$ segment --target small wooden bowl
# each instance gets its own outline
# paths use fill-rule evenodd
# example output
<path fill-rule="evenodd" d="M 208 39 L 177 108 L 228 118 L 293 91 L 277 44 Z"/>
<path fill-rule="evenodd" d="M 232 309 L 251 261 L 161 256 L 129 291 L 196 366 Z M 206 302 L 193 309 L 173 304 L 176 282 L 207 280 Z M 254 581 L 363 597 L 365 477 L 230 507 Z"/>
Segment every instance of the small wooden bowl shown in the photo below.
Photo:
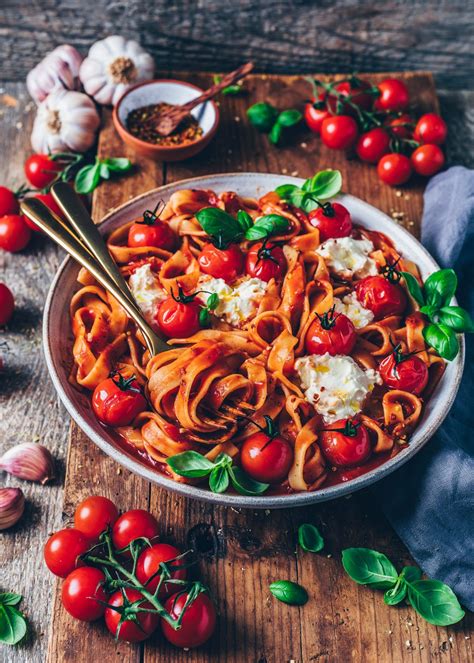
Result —
<path fill-rule="evenodd" d="M 193 142 L 183 145 L 161 146 L 144 141 L 132 135 L 126 127 L 126 120 L 130 112 L 140 107 L 157 103 L 183 104 L 202 94 L 203 90 L 192 84 L 170 79 L 159 79 L 139 83 L 125 92 L 113 109 L 113 121 L 116 129 L 123 141 L 141 155 L 159 161 L 180 161 L 194 156 L 206 147 L 216 133 L 219 121 L 219 113 L 217 105 L 211 100 L 196 107 L 190 112 L 197 120 L 203 131 L 203 135 Z"/>

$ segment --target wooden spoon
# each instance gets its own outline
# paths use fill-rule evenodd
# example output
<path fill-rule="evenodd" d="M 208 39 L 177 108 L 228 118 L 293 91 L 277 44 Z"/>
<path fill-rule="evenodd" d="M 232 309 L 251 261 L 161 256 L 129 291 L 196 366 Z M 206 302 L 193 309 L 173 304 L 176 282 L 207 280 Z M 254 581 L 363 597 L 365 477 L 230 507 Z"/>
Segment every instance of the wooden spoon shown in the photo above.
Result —
<path fill-rule="evenodd" d="M 247 75 L 254 67 L 253 62 L 248 62 L 234 71 L 224 75 L 220 82 L 213 85 L 201 95 L 183 105 L 173 105 L 161 113 L 155 128 L 156 132 L 163 136 L 168 136 L 173 132 L 192 109 L 204 102 L 214 97 L 223 89 L 228 86 L 233 84 Z"/>

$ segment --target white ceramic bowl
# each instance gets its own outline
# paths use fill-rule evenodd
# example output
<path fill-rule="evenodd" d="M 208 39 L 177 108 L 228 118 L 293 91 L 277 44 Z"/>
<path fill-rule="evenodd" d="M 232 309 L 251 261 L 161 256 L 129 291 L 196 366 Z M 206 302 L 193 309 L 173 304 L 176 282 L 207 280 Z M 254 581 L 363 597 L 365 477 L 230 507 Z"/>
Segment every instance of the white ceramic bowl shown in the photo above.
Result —
<path fill-rule="evenodd" d="M 452 405 L 460 383 L 464 361 L 464 337 L 460 336 L 460 352 L 454 361 L 449 363 L 442 379 L 425 407 L 422 419 L 410 440 L 408 447 L 386 463 L 351 481 L 315 491 L 288 495 L 249 497 L 231 494 L 216 494 L 205 488 L 185 485 L 174 481 L 155 470 L 120 446 L 111 434 L 99 424 L 90 407 L 90 395 L 78 392 L 67 380 L 72 361 L 71 356 L 72 334 L 63 330 L 70 330 L 69 305 L 71 296 L 78 287 L 76 280 L 78 265 L 70 258 L 65 258 L 50 288 L 44 311 L 43 334 L 44 349 L 49 372 L 60 397 L 71 416 L 85 433 L 106 453 L 133 472 L 163 487 L 190 497 L 230 506 L 256 508 L 279 508 L 305 505 L 337 498 L 365 487 L 391 473 L 415 455 L 430 438 L 443 421 Z M 166 201 L 172 193 L 181 188 L 201 188 L 218 191 L 233 190 L 244 196 L 258 197 L 284 183 L 302 184 L 303 180 L 279 175 L 252 173 L 227 174 L 201 177 L 167 185 L 141 195 L 108 214 L 101 225 L 101 232 L 108 233 L 137 216 L 159 196 Z M 402 254 L 416 262 L 424 279 L 439 267 L 430 255 L 414 237 L 379 210 L 352 195 L 342 195 L 338 198 L 349 210 L 355 222 L 369 229 L 378 230 L 388 235 Z"/>

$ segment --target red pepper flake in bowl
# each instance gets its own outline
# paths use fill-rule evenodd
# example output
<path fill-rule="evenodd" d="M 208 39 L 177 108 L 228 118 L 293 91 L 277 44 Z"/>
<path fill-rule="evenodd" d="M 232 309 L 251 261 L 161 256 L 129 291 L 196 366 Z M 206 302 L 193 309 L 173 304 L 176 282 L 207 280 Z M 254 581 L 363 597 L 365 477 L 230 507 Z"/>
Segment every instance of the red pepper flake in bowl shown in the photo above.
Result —
<path fill-rule="evenodd" d="M 135 109 L 128 114 L 126 122 L 128 131 L 135 137 L 143 141 L 153 144 L 164 146 L 171 146 L 188 144 L 194 142 L 203 135 L 203 129 L 199 125 L 198 121 L 190 114 L 184 118 L 175 131 L 168 136 L 162 136 L 156 130 L 159 118 L 163 111 L 167 110 L 172 107 L 166 103 L 159 103 L 145 106 Z"/>

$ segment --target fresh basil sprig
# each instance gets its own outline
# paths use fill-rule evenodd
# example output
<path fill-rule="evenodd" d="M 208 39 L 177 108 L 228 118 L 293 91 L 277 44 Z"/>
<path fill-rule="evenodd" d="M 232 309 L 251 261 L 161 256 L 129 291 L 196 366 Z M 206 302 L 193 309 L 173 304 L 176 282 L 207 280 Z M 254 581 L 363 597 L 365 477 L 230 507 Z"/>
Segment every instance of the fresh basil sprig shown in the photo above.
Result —
<path fill-rule="evenodd" d="M 303 209 L 306 213 L 318 208 L 318 203 L 314 200 L 325 201 L 335 196 L 340 192 L 342 185 L 342 176 L 340 171 L 329 169 L 317 172 L 312 178 L 307 179 L 301 187 L 291 184 L 287 184 L 277 187 L 275 191 L 282 199 L 296 207 Z"/>
<path fill-rule="evenodd" d="M 15 645 L 24 637 L 27 631 L 27 624 L 26 619 L 21 611 L 16 607 L 22 601 L 22 596 L 15 593 L 8 592 L 4 593 L 0 593 L 0 642 L 10 645 Z"/>
<path fill-rule="evenodd" d="M 269 588 L 272 594 L 279 600 L 287 604 L 300 606 L 305 604 L 308 600 L 308 593 L 302 586 L 294 582 L 286 580 L 279 580 L 281 581 L 276 581 L 270 584 Z"/>
<path fill-rule="evenodd" d="M 225 96 L 233 96 L 237 95 L 241 93 L 243 89 L 243 81 L 241 80 L 234 84 L 225 87 L 221 90 L 221 94 Z M 220 83 L 222 79 L 222 75 L 213 75 L 213 83 L 216 84 Z"/>
<path fill-rule="evenodd" d="M 440 626 L 446 626 L 459 622 L 465 615 L 456 596 L 450 587 L 437 580 L 421 580 L 421 572 L 417 567 L 405 566 L 399 575 L 392 562 L 382 553 L 366 548 L 350 548 L 342 551 L 342 563 L 347 574 L 356 582 L 373 588 L 386 589 L 384 596 L 385 603 L 389 605 L 395 605 L 406 598 L 408 602 L 422 618 L 432 624 Z"/>
<path fill-rule="evenodd" d="M 196 218 L 203 229 L 213 239 L 219 248 L 224 248 L 229 244 L 244 239 L 255 241 L 286 232 L 289 226 L 288 218 L 274 214 L 262 216 L 254 222 L 251 216 L 243 210 L 238 210 L 236 218 L 220 208 L 210 207 L 202 209 L 196 213 Z"/>
<path fill-rule="evenodd" d="M 287 109 L 280 112 L 273 106 L 266 102 L 260 102 L 253 105 L 247 109 L 247 115 L 252 125 L 259 131 L 263 133 L 267 133 L 270 142 L 276 145 L 280 142 L 284 129 L 294 126 L 300 122 L 302 118 L 302 114 L 297 109 Z"/>
<path fill-rule="evenodd" d="M 322 550 L 324 546 L 324 540 L 317 527 L 312 524 L 304 523 L 298 527 L 298 543 L 302 549 L 308 552 L 318 552 Z"/>
<path fill-rule="evenodd" d="M 459 351 L 459 344 L 456 333 L 474 333 L 474 324 L 468 312 L 460 306 L 451 306 L 450 303 L 455 294 L 457 286 L 457 278 L 453 269 L 442 269 L 431 274 L 421 287 L 413 275 L 407 272 L 401 272 L 409 292 L 420 307 L 420 311 L 430 319 L 431 323 L 423 329 L 423 335 L 427 344 L 434 348 L 443 359 L 452 360 L 456 357 Z"/>
<path fill-rule="evenodd" d="M 231 483 L 237 492 L 249 496 L 262 494 L 268 489 L 269 484 L 256 481 L 243 472 L 241 468 L 233 465 L 233 460 L 228 454 L 220 453 L 213 462 L 195 451 L 186 451 L 170 457 L 165 461 L 176 474 L 190 478 L 200 478 L 209 477 L 209 486 L 212 492 L 221 493 L 225 492 Z"/>
<path fill-rule="evenodd" d="M 94 164 L 87 165 L 80 169 L 76 175 L 74 181 L 76 193 L 86 194 L 91 192 L 97 187 L 101 180 L 105 180 L 110 178 L 111 174 L 116 173 L 121 174 L 129 171 L 132 167 L 131 161 L 127 158 L 112 158 L 100 159 L 96 156 Z"/>
<path fill-rule="evenodd" d="M 205 306 L 202 306 L 199 312 L 199 322 L 201 327 L 205 327 L 209 326 L 210 320 L 210 312 L 215 310 L 219 304 L 219 296 L 215 293 L 211 293 L 208 298 Z"/>

